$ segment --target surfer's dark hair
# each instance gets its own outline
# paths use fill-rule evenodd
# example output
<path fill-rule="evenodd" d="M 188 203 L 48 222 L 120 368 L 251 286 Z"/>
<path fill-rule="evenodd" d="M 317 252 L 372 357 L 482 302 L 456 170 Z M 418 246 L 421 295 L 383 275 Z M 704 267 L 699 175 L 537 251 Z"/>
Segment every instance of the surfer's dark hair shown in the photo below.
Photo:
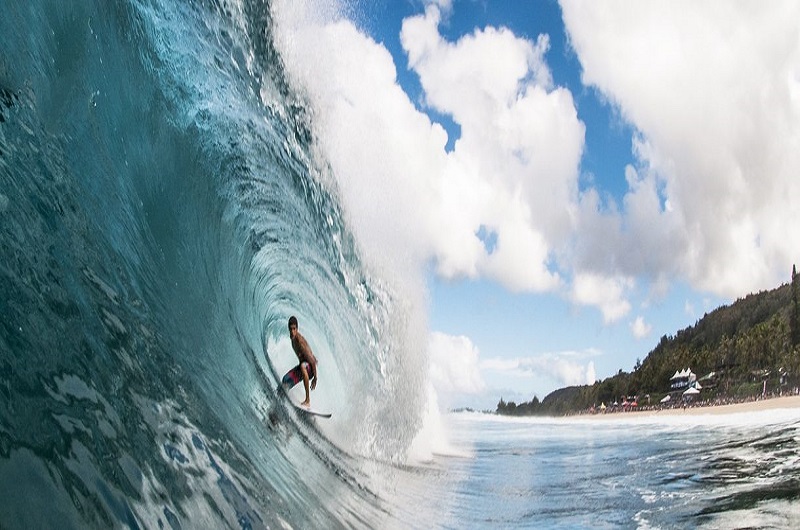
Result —
<path fill-rule="evenodd" d="M 296 317 L 295 316 L 291 316 L 289 319 L 288 324 L 290 326 L 294 325 L 296 328 L 298 325 L 298 321 Z"/>

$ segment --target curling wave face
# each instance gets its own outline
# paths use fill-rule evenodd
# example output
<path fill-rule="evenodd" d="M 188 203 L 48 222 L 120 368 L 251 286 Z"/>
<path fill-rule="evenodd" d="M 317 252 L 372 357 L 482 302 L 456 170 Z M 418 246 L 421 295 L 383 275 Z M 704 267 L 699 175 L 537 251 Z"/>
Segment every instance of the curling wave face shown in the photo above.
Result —
<path fill-rule="evenodd" d="M 12 0 L 0 18 L 0 372 L 0 527 L 175 527 L 374 526 L 394 514 L 394 502 L 383 494 L 404 471 L 392 464 L 401 462 L 417 430 L 423 402 L 423 353 L 410 328 L 408 310 L 388 285 L 363 266 L 328 169 L 314 150 L 308 112 L 287 82 L 271 40 L 269 6 L 254 0 L 70 2 Z M 336 420 L 320 427 L 297 418 L 276 395 L 276 383 L 294 359 L 286 337 L 286 318 L 295 313 L 320 362 L 320 385 L 313 399 L 335 413 Z"/>

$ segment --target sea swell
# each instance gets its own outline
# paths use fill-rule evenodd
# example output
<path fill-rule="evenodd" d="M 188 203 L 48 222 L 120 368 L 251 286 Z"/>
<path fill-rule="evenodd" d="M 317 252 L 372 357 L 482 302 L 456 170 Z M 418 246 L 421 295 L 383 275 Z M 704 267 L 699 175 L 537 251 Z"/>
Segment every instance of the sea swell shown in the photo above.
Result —
<path fill-rule="evenodd" d="M 10 2 L 0 20 L 0 351 L 0 527 L 173 527 L 372 526 L 388 514 L 378 478 L 403 458 L 418 427 L 423 394 L 422 355 L 409 340 L 407 311 L 388 285 L 366 270 L 337 200 L 335 181 L 313 150 L 308 113 L 283 76 L 279 57 L 272 44 L 269 6 L 261 2 L 198 1 L 60 2 Z M 297 418 L 275 394 L 276 383 L 293 360 L 284 328 L 288 315 L 296 313 L 320 360 L 320 384 L 314 399 L 334 411 L 337 421 L 321 426 Z"/>

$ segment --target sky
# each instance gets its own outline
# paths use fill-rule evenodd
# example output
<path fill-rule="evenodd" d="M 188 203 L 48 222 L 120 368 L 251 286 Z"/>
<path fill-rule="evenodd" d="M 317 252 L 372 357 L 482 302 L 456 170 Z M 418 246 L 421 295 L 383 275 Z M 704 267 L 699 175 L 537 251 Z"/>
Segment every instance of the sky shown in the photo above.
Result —
<path fill-rule="evenodd" d="M 788 283 L 793 264 L 800 262 L 800 8 L 798 2 L 660 1 L 377 0 L 373 1 L 278 0 L 272 4 L 278 46 L 290 78 L 312 108 L 317 149 L 333 172 L 349 221 L 365 253 L 426 316 L 431 383 L 442 407 L 494 408 L 500 398 L 520 403 L 568 385 L 588 384 L 633 368 L 665 336 L 695 324 L 705 313 L 745 295 Z"/>

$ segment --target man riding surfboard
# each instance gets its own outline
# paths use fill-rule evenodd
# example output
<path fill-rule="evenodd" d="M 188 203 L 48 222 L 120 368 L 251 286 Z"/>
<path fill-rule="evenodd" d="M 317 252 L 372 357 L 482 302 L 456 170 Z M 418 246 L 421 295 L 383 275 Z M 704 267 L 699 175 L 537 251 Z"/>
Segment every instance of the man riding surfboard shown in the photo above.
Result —
<path fill-rule="evenodd" d="M 290 316 L 288 323 L 289 332 L 293 349 L 298 358 L 298 365 L 285 374 L 282 380 L 283 387 L 287 390 L 293 387 L 302 380 L 304 385 L 305 393 L 305 399 L 300 405 L 307 408 L 310 408 L 310 398 L 309 381 L 311 390 L 315 389 L 318 380 L 317 369 L 317 361 L 308 343 L 298 330 L 298 322 L 296 316 Z"/>

